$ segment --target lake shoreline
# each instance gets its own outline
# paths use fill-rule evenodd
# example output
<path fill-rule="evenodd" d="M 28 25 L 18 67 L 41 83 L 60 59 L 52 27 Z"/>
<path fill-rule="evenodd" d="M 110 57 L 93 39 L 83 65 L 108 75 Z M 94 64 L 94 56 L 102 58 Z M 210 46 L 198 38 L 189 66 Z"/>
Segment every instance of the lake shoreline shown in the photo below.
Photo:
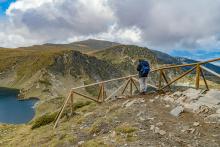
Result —
<path fill-rule="evenodd" d="M 5 87 L 0 87 L 0 95 L 3 99 L 2 104 L 2 115 L 0 124 L 11 125 L 16 125 L 27 124 L 32 121 L 35 118 L 36 114 L 36 107 L 40 100 L 40 98 L 34 97 L 30 97 L 22 99 L 19 98 L 20 89 Z M 19 107 L 20 114 L 18 114 L 22 117 L 17 120 L 15 118 L 14 120 L 7 117 L 4 113 L 5 110 L 5 114 L 6 113 L 10 111 L 17 111 L 15 110 L 8 110 L 4 108 L 4 106 L 8 107 L 15 108 Z M 12 105 L 11 107 L 11 103 L 6 102 L 8 101 L 12 102 Z M 24 101 L 24 103 L 21 104 L 21 101 Z M 15 99 L 16 100 L 11 101 L 13 100 L 11 99 Z M 18 105 L 23 105 L 21 106 L 16 106 Z M 28 113 L 32 113 L 33 114 L 28 114 Z M 13 102 L 14 101 L 16 101 L 18 102 Z M 21 112 L 24 111 L 26 112 Z M 13 97 L 15 98 L 12 98 Z M 15 104 L 16 103 L 18 104 Z M 31 119 L 28 119 L 29 118 Z"/>
<path fill-rule="evenodd" d="M 31 97 L 19 98 L 19 94 L 21 94 L 20 90 L 21 92 L 21 90 L 16 88 L 6 87 L 0 87 L 0 89 L 8 90 L 13 91 L 17 91 L 18 93 L 16 97 L 18 98 L 16 99 L 20 101 L 31 100 L 40 100 L 40 98 L 36 97 Z"/>

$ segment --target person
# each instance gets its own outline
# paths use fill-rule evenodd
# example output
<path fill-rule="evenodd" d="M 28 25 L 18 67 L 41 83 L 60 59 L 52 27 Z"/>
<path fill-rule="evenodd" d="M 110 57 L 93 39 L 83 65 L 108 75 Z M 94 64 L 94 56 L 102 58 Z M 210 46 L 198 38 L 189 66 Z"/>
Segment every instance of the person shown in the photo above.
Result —
<path fill-rule="evenodd" d="M 147 90 L 147 78 L 150 71 L 150 67 L 149 62 L 143 59 L 139 59 L 139 64 L 138 62 L 137 70 L 139 73 L 139 78 L 140 90 L 140 94 L 146 94 Z"/>

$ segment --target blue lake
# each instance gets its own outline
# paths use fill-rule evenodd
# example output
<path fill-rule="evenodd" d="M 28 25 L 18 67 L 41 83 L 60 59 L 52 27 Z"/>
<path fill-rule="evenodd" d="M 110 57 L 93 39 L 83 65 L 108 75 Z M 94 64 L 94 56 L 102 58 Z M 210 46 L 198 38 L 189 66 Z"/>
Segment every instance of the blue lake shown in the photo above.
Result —
<path fill-rule="evenodd" d="M 17 124 L 27 123 L 29 121 L 34 117 L 35 113 L 34 104 L 38 101 L 37 99 L 33 99 L 20 101 L 17 99 L 17 96 L 19 92 L 18 90 L 4 88 L 0 88 L 0 123 Z"/>

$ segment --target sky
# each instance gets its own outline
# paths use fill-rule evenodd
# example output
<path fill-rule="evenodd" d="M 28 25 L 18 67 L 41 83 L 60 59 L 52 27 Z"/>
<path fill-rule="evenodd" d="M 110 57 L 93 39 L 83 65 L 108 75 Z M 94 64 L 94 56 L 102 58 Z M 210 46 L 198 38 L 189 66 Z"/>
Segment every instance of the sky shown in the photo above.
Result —
<path fill-rule="evenodd" d="M 204 60 L 220 57 L 220 0 L 186 0 L 182 1 L 178 0 L 94 0 L 8 0 L 0 0 L 0 46 L 12 48 L 37 44 L 52 43 L 67 43 L 92 38 L 112 41 L 129 44 L 134 44 L 165 52 L 175 56 L 183 56 L 191 59 Z"/>
<path fill-rule="evenodd" d="M 5 14 L 5 12 L 12 2 L 16 1 L 14 0 L 0 0 L 0 16 L 4 16 Z"/>

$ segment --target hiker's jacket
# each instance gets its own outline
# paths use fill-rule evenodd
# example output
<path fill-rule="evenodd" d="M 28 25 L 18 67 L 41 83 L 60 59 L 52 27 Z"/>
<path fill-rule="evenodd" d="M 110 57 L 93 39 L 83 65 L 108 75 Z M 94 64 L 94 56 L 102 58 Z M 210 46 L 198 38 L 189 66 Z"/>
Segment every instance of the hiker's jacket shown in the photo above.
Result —
<path fill-rule="evenodd" d="M 149 65 L 148 61 L 142 60 L 143 61 L 139 61 L 139 63 L 137 67 L 137 71 L 139 71 L 139 77 L 147 77 L 149 73 L 150 69 L 150 65 Z"/>

